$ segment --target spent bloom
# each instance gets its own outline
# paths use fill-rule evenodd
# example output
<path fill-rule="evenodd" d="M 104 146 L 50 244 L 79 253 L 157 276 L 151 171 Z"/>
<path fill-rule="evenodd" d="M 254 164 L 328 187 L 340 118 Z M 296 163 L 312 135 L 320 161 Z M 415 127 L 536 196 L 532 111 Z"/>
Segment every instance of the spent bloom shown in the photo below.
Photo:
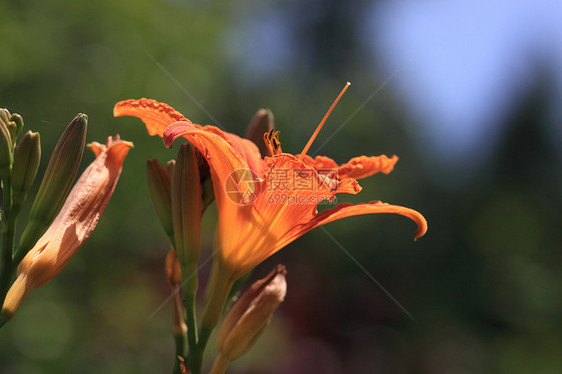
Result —
<path fill-rule="evenodd" d="M 34 288 L 43 286 L 55 277 L 71 259 L 91 234 L 96 226 L 114 190 L 120 175 L 125 157 L 132 146 L 131 142 L 120 140 L 117 135 L 115 138 L 109 137 L 105 146 L 96 142 L 90 144 L 89 148 L 95 153 L 96 159 L 88 166 L 72 189 L 60 211 L 48 229 L 26 255 L 18 266 L 17 279 L 9 290 L 2 308 L 2 314 L 11 319 L 28 293 Z"/>

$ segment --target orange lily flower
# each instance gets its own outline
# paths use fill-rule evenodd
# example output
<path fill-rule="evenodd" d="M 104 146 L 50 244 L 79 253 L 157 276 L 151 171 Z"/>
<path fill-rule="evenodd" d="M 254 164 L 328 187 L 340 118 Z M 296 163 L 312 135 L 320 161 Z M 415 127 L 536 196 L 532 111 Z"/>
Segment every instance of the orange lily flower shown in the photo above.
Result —
<path fill-rule="evenodd" d="M 121 140 L 117 137 L 109 137 L 105 146 L 96 142 L 88 145 L 97 157 L 83 173 L 69 194 L 61 210 L 49 228 L 22 260 L 18 267 L 18 277 L 8 292 L 2 310 L 2 314 L 11 319 L 28 293 L 34 288 L 43 286 L 56 276 L 77 252 L 94 230 L 115 188 L 121 172 L 124 160 L 129 150 L 134 145 L 130 142 Z"/>
<path fill-rule="evenodd" d="M 150 99 L 138 100 L 131 99 L 119 102 L 114 106 L 114 116 L 135 116 L 143 121 L 150 135 L 164 136 L 165 145 L 170 146 L 176 138 L 183 136 L 193 144 L 209 165 L 219 213 L 219 233 L 218 237 L 219 258 L 234 280 L 248 271 L 283 247 L 314 228 L 333 221 L 350 216 L 373 213 L 398 213 L 413 220 L 419 225 L 414 238 L 422 237 L 428 228 L 425 218 L 415 210 L 378 201 L 358 205 L 342 204 L 321 213 L 317 213 L 317 205 L 323 200 L 332 200 L 336 193 L 356 194 L 362 190 L 356 180 L 380 172 L 387 174 L 392 171 L 398 157 L 375 156 L 371 157 L 364 156 L 352 158 L 349 162 L 340 165 L 324 155 L 313 158 L 307 155 L 296 156 L 282 152 L 277 132 L 270 131 L 263 136 L 270 155 L 263 159 L 256 145 L 252 142 L 212 126 L 201 126 L 193 123 L 169 105 Z M 298 187 L 311 183 L 317 186 L 311 190 Z M 283 190 L 278 189 L 283 184 Z"/>
<path fill-rule="evenodd" d="M 233 281 L 291 242 L 314 228 L 336 220 L 351 216 L 374 213 L 396 213 L 412 219 L 419 227 L 414 235 L 416 239 L 424 235 L 427 230 L 426 219 L 415 210 L 378 201 L 356 205 L 344 203 L 318 214 L 317 207 L 323 200 L 333 200 L 337 193 L 357 194 L 362 190 L 356 179 L 382 172 L 386 174 L 392 170 L 399 157 L 374 156 L 370 157 L 362 156 L 351 159 L 348 163 L 338 166 L 333 160 L 321 156 L 314 158 L 301 154 L 302 159 L 291 154 L 282 152 L 277 133 L 273 132 L 266 133 L 264 137 L 270 151 L 270 156 L 265 158 L 266 169 L 261 173 L 252 168 L 242 154 L 220 135 L 208 131 L 187 121 L 177 121 L 164 130 L 164 143 L 169 147 L 177 137 L 184 137 L 204 155 L 209 164 L 219 214 L 218 257 L 222 271 L 227 273 Z"/>

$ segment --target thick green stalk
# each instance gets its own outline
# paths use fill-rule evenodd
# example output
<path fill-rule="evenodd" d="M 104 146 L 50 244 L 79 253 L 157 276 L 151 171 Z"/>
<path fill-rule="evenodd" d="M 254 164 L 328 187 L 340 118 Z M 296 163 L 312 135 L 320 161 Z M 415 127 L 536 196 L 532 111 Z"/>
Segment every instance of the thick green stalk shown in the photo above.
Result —
<path fill-rule="evenodd" d="M 184 320 L 187 327 L 188 355 L 187 353 L 187 364 L 192 373 L 193 374 L 200 374 L 200 365 L 198 370 L 192 362 L 192 353 L 198 345 L 199 340 L 198 333 L 196 306 L 196 297 L 198 286 L 197 268 L 192 268 L 182 267 L 182 273 L 184 280 L 182 288 L 184 293 Z"/>
<path fill-rule="evenodd" d="M 186 335 L 180 332 L 176 332 L 178 333 L 174 333 L 174 338 L 176 350 L 175 362 L 174 365 L 173 374 L 181 374 L 181 362 L 179 358 L 180 356 L 182 359 L 185 357 L 187 349 L 187 340 Z"/>
<path fill-rule="evenodd" d="M 184 298 L 185 312 L 184 319 L 187 326 L 187 334 L 188 346 L 189 348 L 197 346 L 198 342 L 197 322 L 196 313 L 196 296 L 194 293 L 184 292 Z"/>
<path fill-rule="evenodd" d="M 15 240 L 15 235 L 16 215 L 11 212 L 12 199 L 11 182 L 10 176 L 6 176 L 3 180 L 3 216 L 4 220 L 2 230 L 2 252 L 1 259 L 0 282 L 0 308 L 3 303 L 11 283 L 13 272 L 13 262 L 12 257 Z"/>
<path fill-rule="evenodd" d="M 224 270 L 215 260 L 211 274 L 211 278 L 208 288 L 207 303 L 202 318 L 198 343 L 194 350 L 191 346 L 189 353 L 191 369 L 195 369 L 199 371 L 193 371 L 193 374 L 199 374 L 202 364 L 204 352 L 211 333 L 218 323 L 224 309 L 225 304 L 229 296 L 234 283 L 229 271 Z"/>

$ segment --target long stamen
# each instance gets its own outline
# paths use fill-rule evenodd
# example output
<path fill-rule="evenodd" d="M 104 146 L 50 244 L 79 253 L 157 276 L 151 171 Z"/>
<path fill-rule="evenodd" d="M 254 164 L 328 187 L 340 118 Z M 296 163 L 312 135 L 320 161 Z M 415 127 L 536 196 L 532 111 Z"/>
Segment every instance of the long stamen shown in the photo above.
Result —
<path fill-rule="evenodd" d="M 313 134 L 306 145 L 303 150 L 298 157 L 301 161 L 308 151 L 310 147 L 320 131 L 327 119 L 338 102 L 348 88 L 352 84 L 348 81 L 332 104 Z"/>

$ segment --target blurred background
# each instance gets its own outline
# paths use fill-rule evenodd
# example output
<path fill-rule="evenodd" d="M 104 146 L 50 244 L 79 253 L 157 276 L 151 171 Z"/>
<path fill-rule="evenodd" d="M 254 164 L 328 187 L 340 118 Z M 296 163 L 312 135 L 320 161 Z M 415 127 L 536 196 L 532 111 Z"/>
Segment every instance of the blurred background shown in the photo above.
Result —
<path fill-rule="evenodd" d="M 198 124 L 218 124 L 240 135 L 257 108 L 272 109 L 285 151 L 299 153 L 345 81 L 353 82 L 308 154 L 323 154 L 342 162 L 359 155 L 396 154 L 401 158 L 391 175 L 376 175 L 360 182 L 364 189 L 358 196 L 338 196 L 338 202 L 381 200 L 422 211 L 429 223 L 429 234 L 414 243 L 414 224 L 403 217 L 391 215 L 362 216 L 332 223 L 297 240 L 257 268 L 251 279 L 264 276 L 277 262 L 288 266 L 288 296 L 254 350 L 233 363 L 229 373 L 562 373 L 562 230 L 562 105 L 562 32 L 558 24 L 562 8 L 558 1 L 390 1 L 386 0 L 217 1 L 84 1 L 0 1 L 0 106 L 23 115 L 27 129 L 41 132 L 43 150 L 42 171 L 62 130 L 79 111 L 89 115 L 88 141 L 99 141 L 117 133 L 136 144 L 127 159 L 116 192 L 93 236 L 53 282 L 31 293 L 13 320 L 0 330 L 0 373 L 170 373 L 173 360 L 169 291 L 162 265 L 169 246 L 149 200 L 145 174 L 145 160 L 154 156 L 163 162 L 175 157 L 175 149 L 164 149 L 161 139 L 147 136 L 140 119 L 112 117 L 113 104 L 122 99 L 147 97 L 166 102 Z M 210 207 L 204 222 L 202 259 L 210 254 L 217 211 Z M 210 265 L 201 270 L 203 286 Z M 82 169 L 94 158 L 85 154 Z"/>

